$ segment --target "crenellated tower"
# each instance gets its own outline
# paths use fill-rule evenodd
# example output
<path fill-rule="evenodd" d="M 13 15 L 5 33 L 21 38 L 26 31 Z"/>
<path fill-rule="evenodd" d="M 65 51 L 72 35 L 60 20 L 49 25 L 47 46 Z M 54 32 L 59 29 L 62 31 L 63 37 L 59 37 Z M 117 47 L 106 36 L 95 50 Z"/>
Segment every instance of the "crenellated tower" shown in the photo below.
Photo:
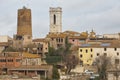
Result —
<path fill-rule="evenodd" d="M 32 27 L 31 14 L 31 9 L 27 9 L 26 7 L 23 7 L 23 9 L 19 9 L 18 12 L 18 16 L 17 20 L 18 18 L 17 23 L 17 35 L 21 36 L 28 35 L 32 37 Z"/>

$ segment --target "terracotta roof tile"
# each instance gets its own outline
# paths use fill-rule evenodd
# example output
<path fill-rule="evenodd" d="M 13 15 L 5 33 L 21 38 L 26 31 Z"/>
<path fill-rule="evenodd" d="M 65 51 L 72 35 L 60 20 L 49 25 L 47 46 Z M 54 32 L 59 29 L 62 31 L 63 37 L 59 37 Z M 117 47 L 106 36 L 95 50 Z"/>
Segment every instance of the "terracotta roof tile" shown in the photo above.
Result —
<path fill-rule="evenodd" d="M 33 39 L 33 42 L 47 42 L 49 41 L 44 38 L 40 38 L 38 39 Z"/>
<path fill-rule="evenodd" d="M 29 53 L 27 52 L 23 52 L 23 58 L 40 58 L 40 55 L 36 54 Z"/>

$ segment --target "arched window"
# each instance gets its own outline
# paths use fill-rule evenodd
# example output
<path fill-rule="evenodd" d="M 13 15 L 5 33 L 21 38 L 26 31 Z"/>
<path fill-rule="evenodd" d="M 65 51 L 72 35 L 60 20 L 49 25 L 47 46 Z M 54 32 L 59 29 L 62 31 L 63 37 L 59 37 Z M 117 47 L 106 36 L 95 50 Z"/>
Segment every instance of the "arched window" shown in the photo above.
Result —
<path fill-rule="evenodd" d="M 54 24 L 56 24 L 56 15 L 54 15 Z"/>

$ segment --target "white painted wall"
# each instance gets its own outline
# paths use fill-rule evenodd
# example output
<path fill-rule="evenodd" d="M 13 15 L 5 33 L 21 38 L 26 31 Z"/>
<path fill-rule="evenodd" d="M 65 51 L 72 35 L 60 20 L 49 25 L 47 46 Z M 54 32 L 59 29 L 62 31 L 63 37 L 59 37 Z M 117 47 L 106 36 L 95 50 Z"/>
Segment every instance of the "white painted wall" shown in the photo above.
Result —
<path fill-rule="evenodd" d="M 116 52 L 115 49 L 116 48 L 105 48 L 108 50 L 104 51 L 104 48 L 93 48 L 94 53 L 93 56 L 93 60 L 95 60 L 98 56 L 97 55 L 99 52 L 99 56 L 104 55 L 105 52 L 109 58 L 110 56 L 111 58 L 112 63 L 116 62 L 115 61 L 115 59 L 119 59 L 120 61 L 120 48 L 117 48 Z M 119 55 L 116 54 L 119 53 Z"/>
<path fill-rule="evenodd" d="M 8 40 L 10 40 L 13 39 L 8 36 L 0 36 L 0 42 L 8 42 Z"/>
<path fill-rule="evenodd" d="M 120 37 L 118 33 L 116 34 L 104 34 L 103 37 L 106 38 L 114 38 L 119 39 Z"/>

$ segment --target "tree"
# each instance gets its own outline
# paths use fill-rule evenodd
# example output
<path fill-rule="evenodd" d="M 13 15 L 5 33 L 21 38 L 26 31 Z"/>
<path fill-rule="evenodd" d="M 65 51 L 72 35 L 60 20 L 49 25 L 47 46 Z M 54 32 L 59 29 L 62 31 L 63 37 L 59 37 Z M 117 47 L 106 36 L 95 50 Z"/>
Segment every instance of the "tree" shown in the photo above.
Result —
<path fill-rule="evenodd" d="M 47 55 L 45 59 L 48 64 L 54 64 L 54 65 L 61 61 L 61 56 L 51 56 Z"/>
<path fill-rule="evenodd" d="M 48 55 L 52 56 L 55 55 L 55 49 L 53 47 L 49 47 L 48 51 L 49 49 Z"/>
<path fill-rule="evenodd" d="M 75 56 L 75 53 L 77 52 L 73 52 L 71 49 L 71 46 L 72 44 L 68 42 L 68 37 L 66 37 L 65 42 L 65 47 L 62 53 L 64 64 L 65 62 L 66 70 L 66 74 L 69 74 L 71 70 L 71 69 L 76 68 L 74 67 L 78 64 L 79 60 L 78 57 Z"/>
<path fill-rule="evenodd" d="M 107 80 L 107 76 L 106 73 L 107 75 L 107 70 L 108 68 L 111 64 L 111 58 L 103 55 L 101 57 L 100 55 L 97 59 L 96 57 L 96 64 L 98 72 L 100 76 L 98 77 L 102 80 Z"/>
<path fill-rule="evenodd" d="M 62 48 L 58 48 L 57 50 L 53 49 L 55 48 L 49 47 L 49 51 L 48 54 L 47 54 L 45 59 L 48 64 L 54 64 L 54 65 L 61 61 L 61 58 Z"/>
<path fill-rule="evenodd" d="M 14 48 L 10 46 L 6 47 L 2 52 L 16 52 L 18 51 Z"/>
<path fill-rule="evenodd" d="M 57 68 L 54 66 L 53 69 L 53 73 L 52 78 L 56 80 L 60 78 L 60 76 Z"/>
<path fill-rule="evenodd" d="M 118 80 L 119 76 L 119 66 L 120 68 L 119 63 L 119 59 L 115 59 L 115 71 L 114 76 L 116 76 L 116 80 Z"/>
<path fill-rule="evenodd" d="M 49 52 L 47 56 L 46 57 L 46 62 L 52 64 L 56 64 L 58 62 L 62 62 L 60 63 L 65 64 L 66 68 L 66 73 L 69 74 L 71 70 L 71 69 L 75 68 L 75 67 L 78 63 L 79 60 L 75 55 L 76 52 L 73 52 L 70 48 L 71 48 L 71 44 L 68 42 L 68 38 L 66 36 L 65 42 L 65 46 L 63 47 L 61 47 L 56 50 L 53 48 L 49 47 Z M 74 53 L 74 56 L 73 54 Z"/>
<path fill-rule="evenodd" d="M 73 70 L 77 64 L 78 64 L 79 60 L 75 55 L 69 54 L 71 55 L 67 55 L 65 62 L 66 68 L 66 74 L 69 74 L 72 68 Z"/>

